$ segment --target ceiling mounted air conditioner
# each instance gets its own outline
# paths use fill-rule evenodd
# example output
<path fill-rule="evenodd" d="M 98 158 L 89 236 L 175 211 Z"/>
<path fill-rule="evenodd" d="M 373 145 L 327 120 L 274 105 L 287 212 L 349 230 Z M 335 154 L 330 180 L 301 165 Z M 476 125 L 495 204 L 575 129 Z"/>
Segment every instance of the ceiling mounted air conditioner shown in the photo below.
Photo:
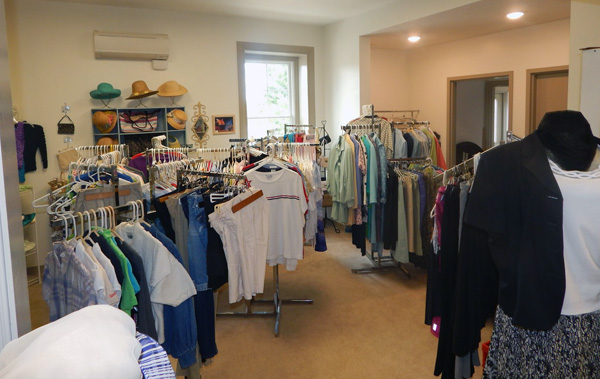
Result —
<path fill-rule="evenodd" d="M 126 32 L 105 32 L 95 30 L 93 34 L 94 38 L 94 43 L 95 57 L 98 59 L 122 59 L 126 60 L 130 59 L 137 60 L 167 60 L 169 56 L 169 39 L 167 34 L 132 33 Z"/>

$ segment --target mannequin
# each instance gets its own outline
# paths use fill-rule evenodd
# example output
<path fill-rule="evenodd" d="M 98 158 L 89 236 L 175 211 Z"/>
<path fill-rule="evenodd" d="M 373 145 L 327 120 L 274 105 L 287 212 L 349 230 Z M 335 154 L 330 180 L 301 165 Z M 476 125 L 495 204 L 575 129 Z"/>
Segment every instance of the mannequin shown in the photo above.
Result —
<path fill-rule="evenodd" d="M 539 136 L 544 146 L 547 150 L 548 156 L 564 170 L 588 171 L 598 149 L 598 143 L 593 135 L 589 124 L 581 112 L 565 110 L 546 113 L 542 119 L 538 127 L 536 132 Z"/>
<path fill-rule="evenodd" d="M 600 298 L 600 233 L 595 232 L 597 215 L 600 211 L 600 155 L 598 151 L 599 140 L 593 136 L 590 126 L 581 113 L 574 111 L 547 112 L 536 131 L 521 141 L 497 147 L 482 155 L 465 211 L 464 223 L 485 232 L 484 246 L 462 255 L 460 259 L 474 259 L 481 262 L 466 281 L 483 288 L 487 277 L 498 277 L 498 286 L 490 286 L 492 293 L 482 290 L 474 295 L 466 294 L 467 304 L 486 304 L 485 299 L 498 294 L 498 303 L 489 353 L 483 377 L 544 377 L 555 378 L 570 377 L 585 378 L 600 377 Z M 482 316 L 458 309 L 458 317 L 466 317 L 473 321 L 473 329 L 483 326 Z M 490 259 L 478 259 L 472 254 L 489 254 Z"/>

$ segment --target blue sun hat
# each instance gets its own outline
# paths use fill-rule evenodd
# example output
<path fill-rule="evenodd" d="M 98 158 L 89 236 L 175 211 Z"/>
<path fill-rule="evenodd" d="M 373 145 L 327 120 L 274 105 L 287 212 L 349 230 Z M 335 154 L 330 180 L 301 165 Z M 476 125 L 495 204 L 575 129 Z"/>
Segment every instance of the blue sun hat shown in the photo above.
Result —
<path fill-rule="evenodd" d="M 121 90 L 113 88 L 111 84 L 103 82 L 98 85 L 96 90 L 90 91 L 90 96 L 94 99 L 98 99 L 102 100 L 107 99 L 112 99 L 121 96 Z"/>

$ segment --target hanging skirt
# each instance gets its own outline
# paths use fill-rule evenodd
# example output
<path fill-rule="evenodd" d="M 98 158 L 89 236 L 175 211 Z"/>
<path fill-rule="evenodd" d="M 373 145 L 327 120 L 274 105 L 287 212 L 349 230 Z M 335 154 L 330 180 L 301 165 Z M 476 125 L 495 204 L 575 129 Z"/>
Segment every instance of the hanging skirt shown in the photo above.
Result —
<path fill-rule="evenodd" d="M 552 329 L 545 331 L 528 330 L 517 327 L 512 324 L 512 318 L 505 314 L 502 309 L 498 306 L 495 320 L 489 352 L 485 365 L 484 378 L 600 378 L 600 311 L 579 315 L 561 315 L 557 323 Z"/>

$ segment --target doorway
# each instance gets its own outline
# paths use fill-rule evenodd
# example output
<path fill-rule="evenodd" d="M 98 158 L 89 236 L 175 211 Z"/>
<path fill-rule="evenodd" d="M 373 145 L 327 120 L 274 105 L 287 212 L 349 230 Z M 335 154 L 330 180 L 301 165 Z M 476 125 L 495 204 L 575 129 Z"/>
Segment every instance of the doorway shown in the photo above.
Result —
<path fill-rule="evenodd" d="M 568 92 L 568 66 L 558 66 L 554 67 L 531 69 L 527 70 L 527 84 L 526 125 L 527 135 L 535 131 L 545 113 L 550 111 L 567 110 Z"/>
<path fill-rule="evenodd" d="M 447 158 L 450 166 L 455 165 L 470 157 L 474 152 L 486 150 L 505 141 L 507 131 L 512 130 L 512 94 L 513 72 L 500 72 L 487 74 L 448 78 L 448 101 Z"/>

